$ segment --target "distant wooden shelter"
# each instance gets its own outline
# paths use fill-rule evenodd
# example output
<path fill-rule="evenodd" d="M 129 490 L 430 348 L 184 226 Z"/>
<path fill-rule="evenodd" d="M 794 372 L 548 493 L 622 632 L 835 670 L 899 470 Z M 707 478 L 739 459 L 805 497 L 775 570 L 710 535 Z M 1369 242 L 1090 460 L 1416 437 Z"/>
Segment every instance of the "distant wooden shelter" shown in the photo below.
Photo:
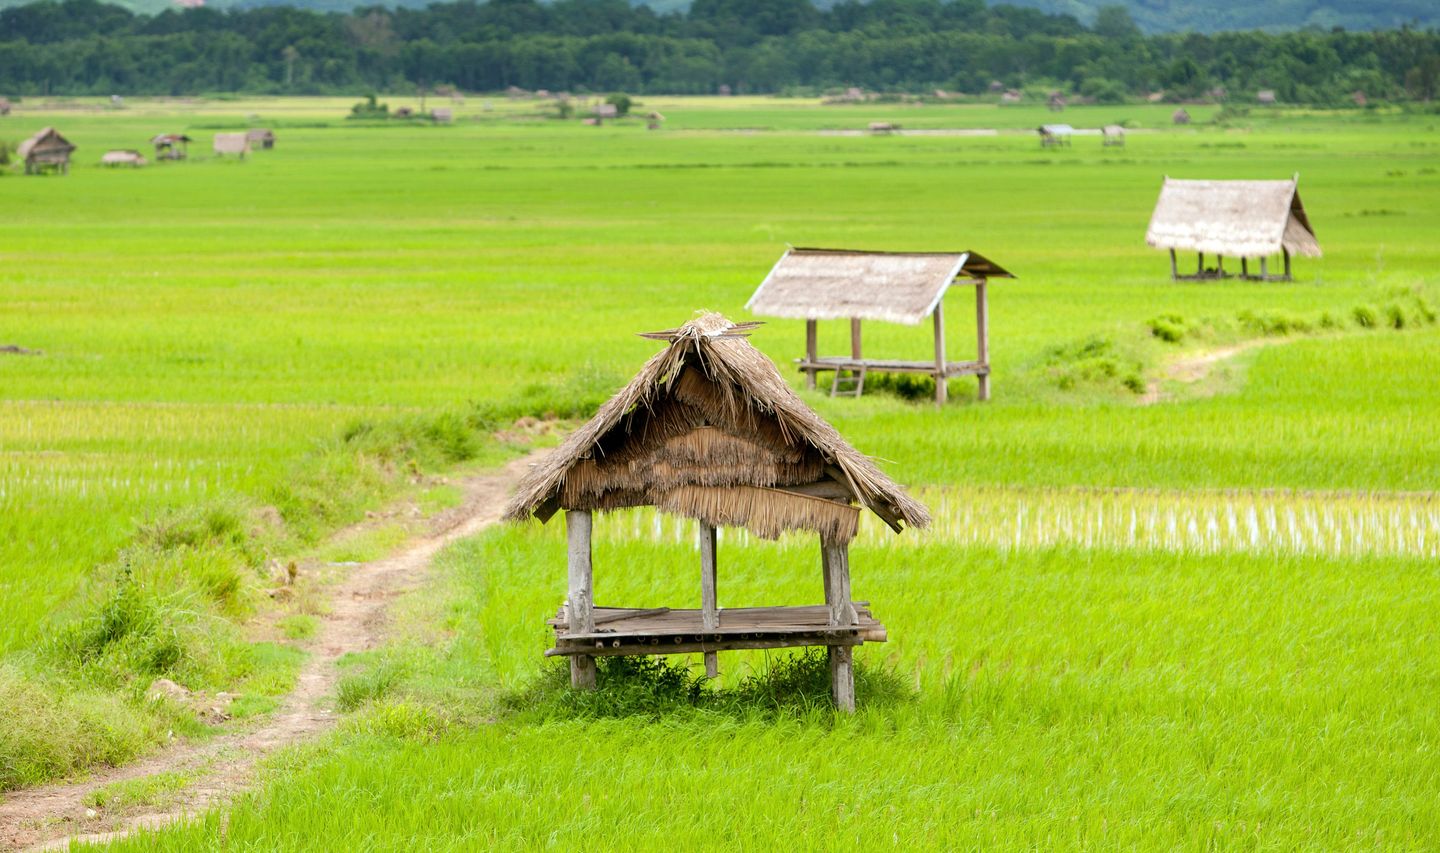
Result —
<path fill-rule="evenodd" d="M 19 144 L 15 152 L 25 165 L 25 174 L 32 175 L 50 171 L 68 174 L 70 155 L 77 148 L 52 127 L 46 127 Z"/>
<path fill-rule="evenodd" d="M 647 130 L 657 130 L 661 129 L 666 119 L 664 115 L 657 111 L 652 111 L 646 115 Z"/>
<path fill-rule="evenodd" d="M 0 96 L 0 116 L 8 116 L 12 109 L 12 103 L 6 98 Z"/>
<path fill-rule="evenodd" d="M 1267 105 L 1274 105 L 1277 101 L 1275 90 L 1263 89 L 1258 91 L 1256 96 L 1258 104 Z"/>
<path fill-rule="evenodd" d="M 431 112 L 431 117 L 434 122 L 444 124 L 453 123 L 454 115 L 452 108 L 434 108 Z"/>
<path fill-rule="evenodd" d="M 1075 130 L 1070 124 L 1047 124 L 1040 126 L 1037 130 L 1043 147 L 1069 147 Z"/>
<path fill-rule="evenodd" d="M 734 324 L 718 314 L 707 314 L 678 328 L 644 335 L 667 344 L 597 414 L 526 475 L 506 511 L 507 519 L 547 521 L 563 509 L 568 533 L 568 598 L 554 619 L 555 645 L 545 655 L 569 657 L 572 687 L 594 689 L 597 656 L 703 653 L 708 676 L 718 675 L 718 651 L 815 646 L 827 647 L 835 703 L 846 712 L 854 709 L 853 648 L 866 642 L 885 642 L 886 633 L 865 602 L 852 601 L 848 545 L 857 532 L 861 507 L 868 508 L 895 530 L 928 525 L 929 513 L 792 392 L 772 362 L 745 339 L 754 323 Z M 646 505 L 699 522 L 700 609 L 598 607 L 593 579 L 592 538 L 594 512 Z M 791 531 L 808 531 L 819 536 L 824 605 L 720 609 L 717 590 L 718 529 L 736 526 L 769 540 Z"/>
<path fill-rule="evenodd" d="M 898 132 L 899 126 L 891 122 L 876 121 L 869 123 L 868 128 L 869 132 L 873 135 L 889 135 Z"/>
<path fill-rule="evenodd" d="M 1150 246 L 1169 251 L 1172 279 L 1183 280 L 1223 279 L 1231 276 L 1224 268 L 1224 257 L 1240 258 L 1240 277 L 1252 280 L 1291 280 L 1291 255 L 1321 257 L 1321 250 L 1298 194 L 1298 174 L 1291 180 L 1180 180 L 1165 178 L 1145 239 Z M 1191 276 L 1178 273 L 1176 251 L 1197 251 L 1197 272 Z M 1272 276 L 1268 270 L 1268 257 L 1279 254 L 1283 259 L 1283 274 Z M 1259 258 L 1259 274 L 1251 274 L 1249 260 Z M 1216 267 L 1205 266 L 1206 253 L 1216 255 Z"/>
<path fill-rule="evenodd" d="M 1188 125 L 1191 121 L 1191 116 L 1186 109 L 1181 108 L 1174 111 L 1172 115 L 1172 123 L 1176 125 Z"/>
<path fill-rule="evenodd" d="M 1124 126 L 1112 124 L 1102 127 L 1102 147 L 1125 147 L 1125 130 Z"/>
<path fill-rule="evenodd" d="M 594 116 L 597 124 L 603 123 L 603 121 L 616 119 L 620 116 L 616 104 L 606 103 L 600 103 L 595 106 L 594 111 Z"/>
<path fill-rule="evenodd" d="M 129 149 L 117 149 L 108 151 L 102 155 L 101 164 L 110 167 L 126 166 L 133 167 L 140 167 L 146 165 L 146 160 L 138 151 Z"/>
<path fill-rule="evenodd" d="M 1019 90 L 1011 89 L 1005 91 L 1001 94 L 1000 101 L 1001 105 L 1012 105 L 1020 103 L 1023 99 L 1023 93 Z"/>
<path fill-rule="evenodd" d="M 157 135 L 150 140 L 154 147 L 156 160 L 170 160 L 175 161 L 187 159 L 188 155 L 188 144 L 194 140 L 185 134 L 166 133 Z"/>
<path fill-rule="evenodd" d="M 820 372 L 833 372 L 830 396 L 861 396 L 867 372 L 920 374 L 934 377 L 936 404 L 946 403 L 946 380 L 955 376 L 976 375 L 979 385 L 979 400 L 989 400 L 988 278 L 1015 278 L 1012 274 L 975 252 L 925 253 L 891 253 L 822 249 L 792 248 L 784 254 L 745 305 L 756 315 L 806 320 L 806 352 L 797 365 L 805 375 L 807 388 L 814 388 Z M 865 319 L 916 325 L 931 316 L 934 330 L 934 359 L 920 361 L 868 359 L 863 356 L 861 322 Z M 949 361 L 946 351 L 943 300 L 952 283 L 975 287 L 977 357 L 970 361 Z M 851 328 L 851 352 L 849 356 L 819 356 L 818 351 L 818 320 L 849 319 Z"/>
<path fill-rule="evenodd" d="M 1059 112 L 1064 110 L 1067 105 L 1066 99 L 1062 93 L 1058 91 L 1052 91 L 1049 95 L 1047 101 L 1048 109 L 1053 112 Z"/>
<path fill-rule="evenodd" d="M 248 133 L 239 132 L 235 133 L 218 133 L 213 136 L 212 151 L 218 156 L 234 155 L 242 159 L 246 157 L 251 149 Z"/>
<path fill-rule="evenodd" d="M 273 149 L 275 142 L 275 135 L 273 131 L 269 129 L 259 128 L 251 129 L 246 132 L 247 139 L 252 150 L 257 148 L 266 150 Z"/>

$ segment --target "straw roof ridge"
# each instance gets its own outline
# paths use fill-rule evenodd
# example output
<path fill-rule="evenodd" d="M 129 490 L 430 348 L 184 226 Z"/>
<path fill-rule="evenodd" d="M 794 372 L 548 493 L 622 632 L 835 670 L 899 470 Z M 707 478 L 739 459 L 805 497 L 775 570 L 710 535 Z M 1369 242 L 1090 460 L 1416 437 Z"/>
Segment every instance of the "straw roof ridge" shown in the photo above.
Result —
<path fill-rule="evenodd" d="M 915 325 L 931 314 L 952 283 L 958 279 L 1014 278 L 1010 272 L 975 252 L 880 252 L 795 247 L 787 250 L 752 295 L 745 308 L 758 315 L 812 320 L 861 318 Z"/>
<path fill-rule="evenodd" d="M 1234 257 L 1253 257 L 1277 254 L 1283 249 L 1297 255 L 1320 257 L 1321 251 L 1299 196 L 1297 176 L 1289 180 L 1178 180 L 1167 177 L 1162 186 L 1146 236 L 1147 244 L 1158 249 L 1188 250 Z"/>
<path fill-rule="evenodd" d="M 606 446 L 614 447 L 635 461 L 643 456 L 625 445 L 676 404 L 702 407 L 708 421 L 722 432 L 711 438 L 729 454 L 753 451 L 774 464 L 735 467 L 729 474 L 706 468 L 687 484 L 679 483 L 664 466 L 626 466 L 628 478 L 605 483 L 614 491 L 593 497 L 598 508 L 649 503 L 692 517 L 722 519 L 731 525 L 745 519 L 745 526 L 762 536 L 778 535 L 780 527 L 814 529 L 848 537 L 854 533 L 836 501 L 831 509 L 809 505 L 816 499 L 785 493 L 757 493 L 748 490 L 790 484 L 771 480 L 815 473 L 815 463 L 804 458 L 818 453 L 820 467 L 848 485 L 859 501 L 898 528 L 900 522 L 921 528 L 929 524 L 929 513 L 803 402 L 784 380 L 774 363 L 745 339 L 755 323 L 734 324 L 717 313 L 708 313 L 678 328 L 643 336 L 669 341 L 665 349 L 648 359 L 634 378 L 523 478 L 506 511 L 507 519 L 522 520 L 534 513 L 544 518 L 564 504 L 564 495 L 590 491 L 577 483 L 566 483 L 573 470 L 580 480 L 595 477 L 594 467 L 607 467 Z M 680 433 L 663 429 L 643 439 L 662 447 Z M 679 458 L 682 462 L 697 449 L 695 441 L 687 441 Z M 744 491 L 727 497 L 715 494 L 727 488 Z M 775 453 L 781 441 L 790 452 Z"/>

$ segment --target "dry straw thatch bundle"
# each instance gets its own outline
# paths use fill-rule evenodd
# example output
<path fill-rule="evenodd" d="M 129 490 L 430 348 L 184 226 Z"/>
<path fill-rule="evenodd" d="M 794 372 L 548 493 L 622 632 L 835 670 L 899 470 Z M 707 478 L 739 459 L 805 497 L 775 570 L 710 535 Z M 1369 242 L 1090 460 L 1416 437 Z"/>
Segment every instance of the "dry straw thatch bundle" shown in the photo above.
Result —
<path fill-rule="evenodd" d="M 506 512 L 515 521 L 534 515 L 544 521 L 560 509 L 602 510 L 643 504 L 719 526 L 742 526 L 762 537 L 773 538 L 788 530 L 810 530 L 840 542 L 854 537 L 859 516 L 849 499 L 868 507 L 898 531 L 905 524 L 922 527 L 929 523 L 929 512 L 848 443 L 793 392 L 773 363 L 745 339 L 754 323 L 734 324 L 718 314 L 707 314 L 678 328 L 645 335 L 669 344 L 558 449 L 526 476 Z"/>

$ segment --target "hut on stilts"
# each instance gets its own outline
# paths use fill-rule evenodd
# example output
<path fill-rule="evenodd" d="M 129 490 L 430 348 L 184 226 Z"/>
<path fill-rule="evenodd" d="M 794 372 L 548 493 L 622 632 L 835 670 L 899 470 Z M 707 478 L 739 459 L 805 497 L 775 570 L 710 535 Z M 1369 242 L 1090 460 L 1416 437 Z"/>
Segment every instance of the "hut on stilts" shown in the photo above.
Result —
<path fill-rule="evenodd" d="M 25 174 L 34 176 L 50 170 L 67 176 L 71 154 L 77 148 L 52 127 L 46 127 L 18 145 L 15 153 L 24 163 Z"/>
<path fill-rule="evenodd" d="M 929 513 L 797 397 L 770 360 L 748 343 L 747 334 L 758 323 L 732 323 L 719 314 L 707 314 L 678 328 L 643 335 L 667 343 L 599 412 L 523 479 L 505 514 L 510 520 L 547 519 L 564 510 L 568 535 L 568 598 L 554 619 L 555 643 L 546 656 L 569 656 L 572 686 L 586 690 L 596 686 L 596 656 L 702 653 L 709 676 L 718 674 L 718 651 L 814 646 L 827 646 L 835 701 L 844 710 L 854 709 L 853 647 L 886 640 L 885 631 L 864 602 L 852 601 L 848 547 L 857 530 L 861 506 L 869 509 L 895 530 L 929 524 Z M 599 607 L 595 603 L 591 539 L 594 512 L 647 505 L 699 522 L 701 609 Z M 721 609 L 717 597 L 718 528 L 740 526 L 756 536 L 773 539 L 789 531 L 810 531 L 819 537 L 825 605 Z"/>
<path fill-rule="evenodd" d="M 745 306 L 756 315 L 806 320 L 806 355 L 797 362 L 809 388 L 815 388 L 819 372 L 833 372 L 830 396 L 862 396 L 867 373 L 917 373 L 934 377 L 937 405 L 946 403 L 948 378 L 974 374 L 978 381 L 978 399 L 989 400 L 988 279 L 1015 277 L 998 265 L 974 252 L 926 253 L 890 253 L 824 249 L 792 248 L 780 259 Z M 861 321 L 865 318 L 916 326 L 930 315 L 934 328 L 934 359 L 921 361 L 866 359 L 862 354 Z M 944 296 L 953 283 L 975 287 L 977 350 L 974 361 L 948 361 L 944 321 Z M 852 348 L 849 357 L 818 355 L 818 321 L 824 319 L 850 319 Z"/>
<path fill-rule="evenodd" d="M 1189 281 L 1231 278 L 1224 265 L 1225 257 L 1240 258 L 1240 278 L 1263 281 L 1291 281 L 1291 256 L 1321 257 L 1321 249 L 1299 197 L 1297 173 L 1291 180 L 1180 180 L 1165 178 L 1145 239 L 1151 247 L 1169 251 L 1172 279 Z M 1182 275 L 1178 270 L 1177 251 L 1196 251 L 1197 267 L 1195 274 Z M 1283 260 L 1283 274 L 1270 275 L 1267 258 L 1279 254 Z M 1206 253 L 1215 255 L 1216 267 L 1206 267 Z M 1259 259 L 1259 273 L 1251 271 L 1250 260 Z"/>

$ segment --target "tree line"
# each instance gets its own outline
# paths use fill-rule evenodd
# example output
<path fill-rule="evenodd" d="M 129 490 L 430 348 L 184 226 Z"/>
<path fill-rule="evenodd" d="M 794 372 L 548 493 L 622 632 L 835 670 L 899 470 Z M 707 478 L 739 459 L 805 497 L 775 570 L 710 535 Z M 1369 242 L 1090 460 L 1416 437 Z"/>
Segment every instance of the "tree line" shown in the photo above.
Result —
<path fill-rule="evenodd" d="M 319 94 L 450 85 L 477 92 L 507 89 L 685 94 L 814 92 L 852 86 L 881 91 L 981 93 L 993 87 L 1050 88 L 1110 103 L 1160 90 L 1175 98 L 1197 98 L 1225 89 L 1232 97 L 1270 88 L 1286 103 L 1345 103 L 1357 89 L 1371 99 L 1433 99 L 1440 84 L 1440 31 L 1405 28 L 1377 32 L 1318 31 L 1143 35 L 1123 7 L 1105 7 L 1088 27 L 1074 17 L 973 0 L 847 0 L 822 10 L 807 0 L 695 0 L 688 11 L 663 13 L 622 0 L 499 0 L 434 4 L 422 9 L 370 7 L 347 12 L 322 12 L 279 6 L 177 8 L 146 16 L 92 0 L 44 1 L 0 10 L 0 94 L 179 94 L 218 92 Z"/>

